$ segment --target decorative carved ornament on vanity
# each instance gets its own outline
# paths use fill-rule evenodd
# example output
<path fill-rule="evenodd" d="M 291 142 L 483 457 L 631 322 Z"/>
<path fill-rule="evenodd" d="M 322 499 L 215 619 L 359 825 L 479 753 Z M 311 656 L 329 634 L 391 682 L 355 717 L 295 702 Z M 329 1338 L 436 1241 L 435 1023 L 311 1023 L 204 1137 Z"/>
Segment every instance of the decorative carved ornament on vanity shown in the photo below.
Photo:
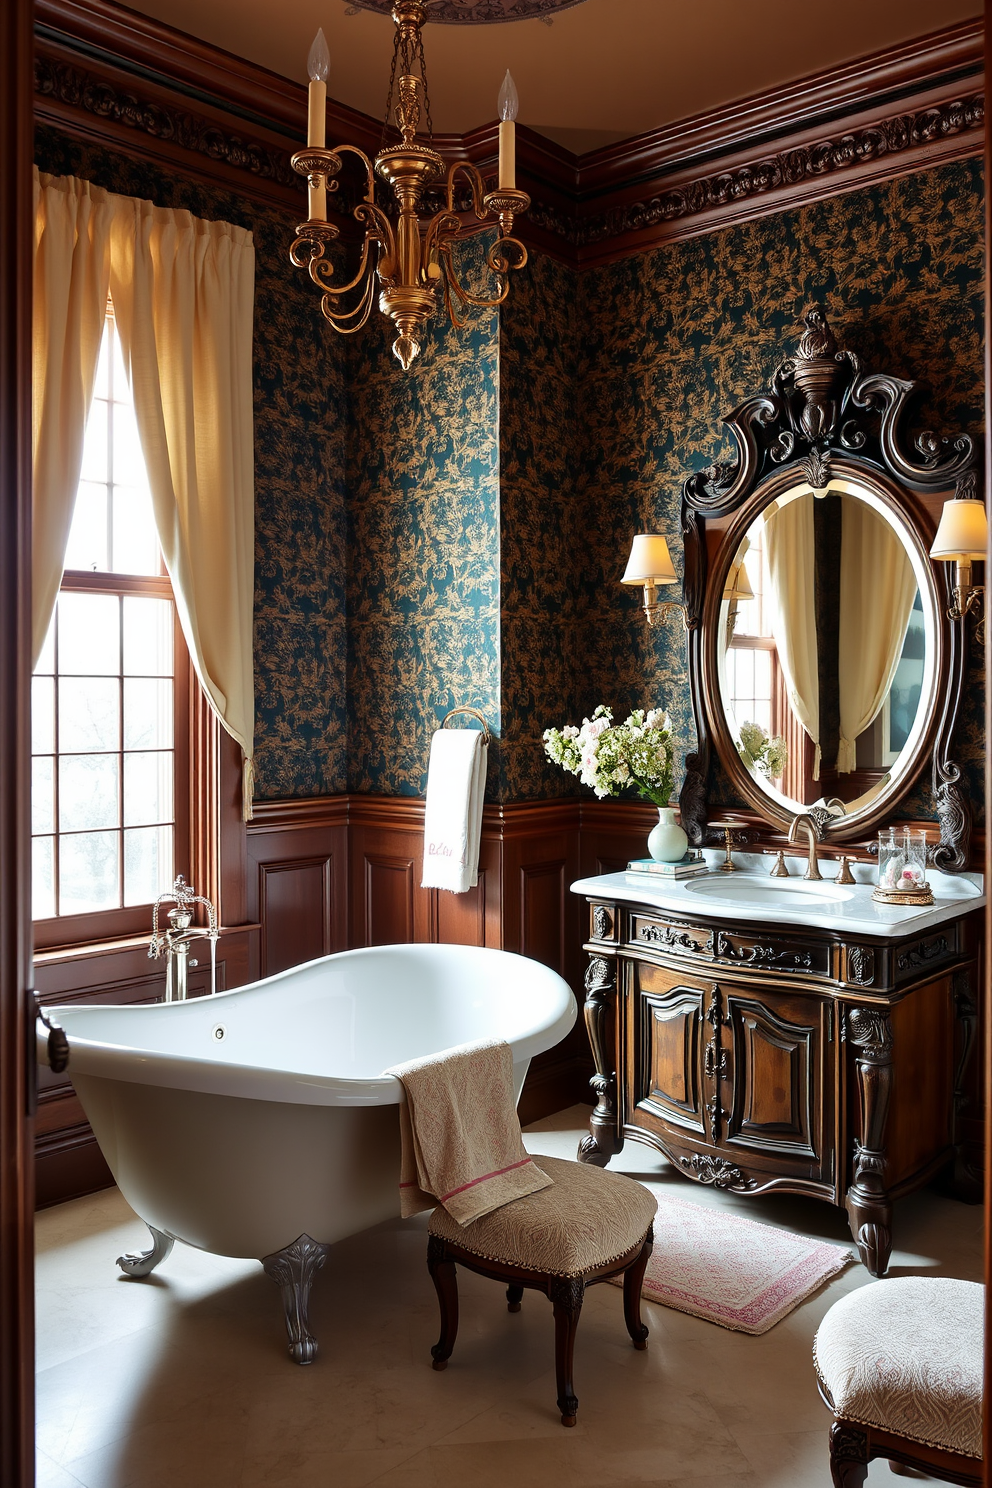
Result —
<path fill-rule="evenodd" d="M 687 759 L 681 818 L 692 843 L 708 843 L 707 778 L 714 753 L 736 789 L 774 833 L 805 812 L 819 842 L 860 843 L 890 821 L 929 762 L 941 838 L 929 852 L 935 869 L 960 872 L 967 866 L 971 815 L 954 749 L 967 639 L 963 623 L 949 618 L 950 586 L 929 559 L 934 511 L 917 497 L 975 493 L 977 456 L 971 437 L 921 433 L 906 447 L 901 428 L 913 383 L 862 369 L 857 356 L 838 345 L 821 306 L 811 306 L 796 352 L 780 362 L 767 389 L 742 401 L 727 419 L 738 455 L 688 478 L 681 504 L 690 675 L 699 748 Z M 596 1106 L 578 1156 L 603 1165 L 632 1137 L 659 1149 L 686 1177 L 737 1193 L 798 1192 L 845 1208 L 862 1261 L 874 1275 L 884 1275 L 891 1251 L 892 1201 L 944 1172 L 958 1197 L 978 1198 L 961 1131 L 968 1114 L 968 1067 L 975 1040 L 980 898 L 970 882 L 922 921 L 874 916 L 864 886 L 838 890 L 856 901 L 847 922 L 794 899 L 780 921 L 744 891 L 725 908 L 701 892 L 706 878 L 680 888 L 615 873 L 577 884 L 590 905 L 585 1017 L 595 1064 Z M 727 616 L 743 554 L 790 503 L 816 563 L 816 527 L 839 543 L 847 522 L 904 574 L 905 602 L 921 613 L 920 699 L 902 751 L 864 788 L 865 767 L 833 770 L 841 800 L 823 789 L 817 769 L 783 775 L 776 791 L 742 757 L 720 678 L 735 631 Z M 831 508 L 814 500 L 829 493 L 840 498 Z M 785 623 L 804 622 L 798 606 Z"/>

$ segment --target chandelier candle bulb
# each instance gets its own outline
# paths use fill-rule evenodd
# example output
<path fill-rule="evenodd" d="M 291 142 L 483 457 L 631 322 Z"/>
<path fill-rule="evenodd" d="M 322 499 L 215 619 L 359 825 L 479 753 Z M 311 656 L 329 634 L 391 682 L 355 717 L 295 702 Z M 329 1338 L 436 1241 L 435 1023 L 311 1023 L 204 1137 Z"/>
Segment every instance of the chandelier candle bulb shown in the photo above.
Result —
<path fill-rule="evenodd" d="M 515 121 L 519 105 L 517 90 L 509 70 L 507 70 L 498 97 L 498 109 L 500 118 L 499 133 L 499 189 L 515 189 Z"/>
<path fill-rule="evenodd" d="M 308 145 L 324 149 L 326 140 L 326 82 L 329 72 L 330 57 L 323 31 L 319 29 L 308 54 L 307 64 L 309 80 L 308 101 Z M 326 188 L 322 180 L 319 185 L 308 184 L 308 213 L 310 220 L 326 221 Z"/>

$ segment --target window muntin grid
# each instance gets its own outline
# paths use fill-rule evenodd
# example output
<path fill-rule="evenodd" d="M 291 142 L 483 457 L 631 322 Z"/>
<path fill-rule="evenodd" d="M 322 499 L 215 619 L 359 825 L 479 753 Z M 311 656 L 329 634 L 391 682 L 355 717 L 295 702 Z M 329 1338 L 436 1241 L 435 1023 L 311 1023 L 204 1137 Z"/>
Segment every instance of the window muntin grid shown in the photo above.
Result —
<path fill-rule="evenodd" d="M 726 676 L 729 695 L 738 726 L 749 721 L 757 723 L 770 734 L 777 732 L 773 727 L 777 653 L 772 635 L 767 597 L 771 588 L 761 527 L 748 533 L 750 545 L 744 559 L 744 565 L 754 598 L 738 602 L 736 625 L 726 655 Z"/>
<path fill-rule="evenodd" d="M 32 754 L 33 913 L 36 920 L 81 916 L 146 905 L 173 882 L 176 846 L 176 697 L 175 610 L 168 579 L 164 575 L 135 418 L 112 311 L 109 307 L 93 405 L 87 426 L 83 470 L 68 543 L 66 570 L 51 630 L 33 679 Z"/>

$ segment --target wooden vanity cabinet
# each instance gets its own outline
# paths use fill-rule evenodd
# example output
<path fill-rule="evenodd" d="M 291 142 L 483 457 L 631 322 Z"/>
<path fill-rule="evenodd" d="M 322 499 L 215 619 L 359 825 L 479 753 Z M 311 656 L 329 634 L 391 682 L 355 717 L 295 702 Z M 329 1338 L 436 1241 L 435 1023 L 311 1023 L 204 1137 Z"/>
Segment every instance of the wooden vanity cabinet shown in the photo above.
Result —
<path fill-rule="evenodd" d="M 974 1179 L 964 1168 L 956 1126 L 964 1101 L 964 1075 L 975 1032 L 975 916 L 965 916 L 903 940 L 859 937 L 856 943 L 819 929 L 726 928 L 729 922 L 677 916 L 621 902 L 591 901 L 585 1017 L 596 1069 L 592 1082 L 598 1100 L 578 1157 L 604 1166 L 630 1136 L 660 1149 L 685 1176 L 739 1193 L 792 1192 L 846 1206 L 861 1257 L 873 1275 L 884 1275 L 891 1250 L 891 1202 L 948 1167 L 961 1197 L 977 1198 Z"/>

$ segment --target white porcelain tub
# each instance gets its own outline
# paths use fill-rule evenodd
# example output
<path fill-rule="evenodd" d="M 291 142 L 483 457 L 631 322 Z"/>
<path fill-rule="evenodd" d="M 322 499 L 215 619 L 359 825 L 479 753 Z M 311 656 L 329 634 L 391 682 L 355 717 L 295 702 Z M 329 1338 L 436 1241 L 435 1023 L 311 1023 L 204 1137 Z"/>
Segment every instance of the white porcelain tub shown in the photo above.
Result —
<path fill-rule="evenodd" d="M 531 1057 L 559 1043 L 575 1022 L 575 1001 L 566 983 L 548 967 L 505 951 L 446 945 L 398 945 L 355 950 L 323 958 L 237 990 L 181 1003 L 108 1007 L 58 1007 L 47 1010 L 69 1036 L 71 1078 L 105 1157 L 125 1198 L 153 1231 L 154 1252 L 122 1261 L 132 1274 L 144 1275 L 167 1254 L 173 1238 L 217 1254 L 261 1259 L 284 1288 L 292 1346 L 287 1286 L 303 1287 L 276 1264 L 303 1237 L 322 1255 L 328 1245 L 398 1213 L 400 1083 L 381 1072 L 394 1064 L 482 1037 L 499 1036 L 511 1044 L 518 1097 Z M 282 1266 L 305 1271 L 306 1255 Z M 48 1046 L 39 1034 L 42 1059 Z"/>

